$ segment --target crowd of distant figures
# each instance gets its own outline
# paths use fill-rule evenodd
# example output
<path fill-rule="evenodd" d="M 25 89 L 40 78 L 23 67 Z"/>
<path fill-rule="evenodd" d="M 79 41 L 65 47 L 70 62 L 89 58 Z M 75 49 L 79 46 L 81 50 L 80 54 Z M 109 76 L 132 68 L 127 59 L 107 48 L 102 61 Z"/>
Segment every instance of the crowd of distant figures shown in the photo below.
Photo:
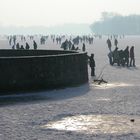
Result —
<path fill-rule="evenodd" d="M 29 46 L 28 42 L 27 42 L 26 41 L 26 37 L 22 35 L 21 36 L 12 35 L 14 36 L 9 36 L 7 37 L 9 42 L 9 45 L 12 46 L 12 49 L 21 50 L 25 50 L 23 49 L 29 50 L 30 48 L 30 44 Z M 37 50 L 38 45 L 37 44 L 35 40 L 34 41 L 34 36 L 29 36 L 29 39 L 33 41 L 33 49 L 36 50 Z M 17 36 L 19 38 L 20 37 L 21 41 L 24 42 L 26 42 L 25 44 L 25 47 L 22 43 L 21 46 L 19 42 L 18 43 L 19 40 L 17 42 Z"/>
<path fill-rule="evenodd" d="M 109 61 L 110 65 L 114 65 L 115 63 L 119 66 L 135 67 L 136 66 L 135 63 L 134 47 L 135 46 L 131 46 L 130 50 L 129 51 L 129 46 L 125 46 L 127 47 L 123 50 L 121 48 L 119 51 L 118 45 L 118 41 L 116 37 L 114 37 L 114 44 L 115 48 L 112 52 L 112 44 L 110 39 L 108 37 L 107 42 L 107 43 L 109 51 L 108 55 L 109 59 Z"/>
<path fill-rule="evenodd" d="M 32 49 L 36 50 L 38 49 L 40 45 L 46 45 L 47 43 L 48 37 L 52 42 L 53 44 L 57 44 L 61 49 L 66 50 L 79 51 L 79 44 L 81 45 L 82 43 L 82 47 L 81 49 L 84 53 L 86 50 L 86 45 L 93 45 L 94 41 L 95 38 L 102 39 L 102 35 L 92 35 L 74 36 L 56 35 L 51 35 L 43 36 L 45 35 L 33 36 L 22 36 L 24 35 L 18 36 L 14 35 L 12 36 L 8 36 L 9 45 L 10 45 L 12 49 L 21 50 L 27 50 Z M 124 66 L 131 67 L 131 66 L 135 67 L 135 61 L 134 50 L 134 46 L 131 47 L 129 51 L 129 46 L 128 46 L 123 50 L 119 50 L 118 45 L 118 38 L 121 39 L 125 38 L 124 37 L 124 35 L 110 35 L 112 36 L 108 36 L 108 38 L 106 42 L 108 46 L 109 52 L 108 54 L 110 66 L 111 65 L 113 66 L 116 62 L 118 66 Z M 91 56 L 88 56 L 89 64 L 89 65 L 91 69 L 91 76 L 95 76 L 95 66 L 94 53 L 91 53 Z M 112 50 L 112 41 L 114 41 L 115 50 Z M 30 40 L 30 46 L 29 44 L 28 40 L 29 42 Z M 32 41 L 32 45 L 31 43 Z"/>
<path fill-rule="evenodd" d="M 39 45 L 43 45 L 47 44 L 47 41 L 49 37 L 53 41 L 51 42 L 58 44 L 56 45 L 60 45 L 60 48 L 64 50 L 75 50 L 75 51 L 79 50 L 78 44 L 82 43 L 82 51 L 86 51 L 86 47 L 85 44 L 89 44 L 92 45 L 94 40 L 95 37 L 96 39 L 97 37 L 100 39 L 103 37 L 100 35 L 87 35 L 79 36 L 73 37 L 75 36 L 56 35 L 49 35 L 51 36 L 47 35 L 45 36 L 43 35 L 37 36 L 37 39 L 39 39 L 38 44 L 35 39 L 36 36 L 28 35 L 30 36 L 18 35 L 12 35 L 7 37 L 8 39 L 9 45 L 10 45 L 12 49 L 22 50 L 24 49 L 28 50 L 32 48 L 35 50 L 38 49 Z M 28 41 L 32 42 L 32 46 L 31 44 L 29 45 Z"/>
<path fill-rule="evenodd" d="M 30 36 L 18 35 L 20 36 L 13 35 L 7 37 L 10 45 L 12 49 L 23 50 L 25 49 L 26 50 L 32 49 L 37 50 L 40 45 L 45 45 L 47 42 L 48 38 L 50 38 L 53 44 L 54 43 L 55 43 L 60 46 L 61 49 L 66 50 L 71 50 L 76 51 L 80 50 L 78 45 L 81 44 L 82 44 L 82 48 L 81 49 L 84 53 L 86 50 L 86 46 L 87 44 L 92 45 L 94 42 L 94 38 L 97 38 L 102 39 L 102 35 L 92 35 L 74 36 L 56 35 L 48 35 L 44 36 L 44 35 L 35 36 L 29 35 Z M 110 65 L 114 65 L 116 62 L 118 66 L 125 66 L 129 67 L 130 66 L 134 66 L 135 68 L 135 61 L 134 50 L 134 46 L 131 47 L 129 51 L 129 46 L 126 47 L 125 50 L 119 50 L 118 45 L 118 38 L 122 39 L 123 37 L 124 39 L 124 35 L 121 36 L 117 35 L 110 35 L 112 36 L 108 36 L 108 38 L 106 42 L 108 46 L 109 50 L 109 55 L 108 53 L 109 61 Z M 112 41 L 113 39 L 115 48 L 113 51 L 112 48 Z M 36 39 L 40 41 L 36 42 Z M 29 44 L 28 40 L 29 42 L 30 40 L 30 46 Z M 31 43 L 32 41 L 32 45 Z"/>
<path fill-rule="evenodd" d="M 83 37 L 78 36 L 74 38 L 69 37 L 71 38 L 69 40 L 67 39 L 61 44 L 61 48 L 63 48 L 65 50 L 79 50 L 79 47 L 75 47 L 75 45 L 79 45 L 79 43 L 80 43 L 84 44 L 82 46 L 82 51 L 86 51 L 85 42 L 87 44 L 91 44 L 89 45 L 93 44 L 94 38 L 93 36 L 81 36 Z"/>

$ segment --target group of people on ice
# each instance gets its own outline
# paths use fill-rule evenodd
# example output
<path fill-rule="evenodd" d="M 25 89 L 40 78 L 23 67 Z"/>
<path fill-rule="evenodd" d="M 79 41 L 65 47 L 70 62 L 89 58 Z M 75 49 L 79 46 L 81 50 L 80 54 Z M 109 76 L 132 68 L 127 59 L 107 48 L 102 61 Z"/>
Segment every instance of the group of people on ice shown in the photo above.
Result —
<path fill-rule="evenodd" d="M 73 41 L 67 39 L 61 44 L 61 48 L 64 50 L 74 50 L 75 51 L 79 50 L 79 47 L 75 47 L 75 44 L 71 42 Z M 84 42 L 82 45 L 82 51 L 85 52 L 86 51 L 86 47 Z"/>
<path fill-rule="evenodd" d="M 15 44 L 17 45 L 13 45 L 12 48 L 12 49 L 21 50 L 29 50 L 30 48 L 29 44 L 26 42 L 25 46 L 21 45 L 18 43 Z M 37 44 L 35 40 L 33 40 L 33 49 L 36 50 L 37 50 Z"/>
<path fill-rule="evenodd" d="M 111 48 L 111 44 L 108 38 L 107 42 L 109 50 L 110 51 L 108 55 L 109 59 L 109 61 L 110 65 L 114 65 L 114 63 L 117 63 L 118 66 L 121 66 L 119 65 L 124 66 L 131 67 L 135 67 L 135 59 L 134 50 L 134 46 L 131 47 L 129 51 L 129 46 L 128 46 L 123 50 L 121 49 L 120 51 L 119 48 L 117 46 L 118 42 L 116 41 L 117 43 L 114 45 L 116 46 L 114 50 L 112 52 Z"/>

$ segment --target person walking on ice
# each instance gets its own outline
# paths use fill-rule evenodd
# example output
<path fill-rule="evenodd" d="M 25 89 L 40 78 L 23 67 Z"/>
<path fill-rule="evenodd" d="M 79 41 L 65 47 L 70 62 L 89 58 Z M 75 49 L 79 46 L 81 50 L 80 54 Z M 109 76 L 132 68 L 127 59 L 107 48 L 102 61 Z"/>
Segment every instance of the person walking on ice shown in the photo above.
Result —
<path fill-rule="evenodd" d="M 107 42 L 107 44 L 110 52 L 111 52 L 111 48 L 112 46 L 111 41 L 108 37 Z"/>
<path fill-rule="evenodd" d="M 114 44 L 117 48 L 118 42 L 118 41 L 115 37 Z"/>

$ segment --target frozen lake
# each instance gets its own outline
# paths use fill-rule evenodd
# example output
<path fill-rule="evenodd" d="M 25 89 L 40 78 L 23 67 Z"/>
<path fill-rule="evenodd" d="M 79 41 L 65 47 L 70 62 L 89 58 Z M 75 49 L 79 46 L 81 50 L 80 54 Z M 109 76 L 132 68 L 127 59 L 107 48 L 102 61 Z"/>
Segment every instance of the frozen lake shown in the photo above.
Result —
<path fill-rule="evenodd" d="M 29 94 L 17 96 L 10 96 L 0 97 L 0 140 L 61 140 L 76 140 L 80 139 L 85 140 L 110 140 L 127 140 L 140 139 L 140 69 L 140 36 L 125 36 L 127 37 L 118 40 L 119 44 L 118 45 L 119 49 L 125 49 L 127 45 L 131 47 L 133 44 L 135 47 L 136 67 L 132 67 L 128 68 L 127 67 L 111 66 L 109 64 L 107 55 L 108 53 L 108 48 L 106 43 L 107 37 L 103 37 L 102 39 L 96 38 L 91 46 L 86 44 L 86 49 L 89 55 L 93 52 L 95 54 L 96 70 L 96 77 L 100 74 L 102 68 L 105 66 L 103 73 L 103 78 L 108 81 L 108 84 L 97 85 L 92 82 L 92 78 L 90 76 L 90 67 L 89 70 L 89 83 L 76 87 L 57 90 L 49 91 L 44 91 L 34 94 Z M 60 49 L 60 45 L 58 45 L 49 40 L 45 45 L 41 45 L 38 49 Z M 3 49 L 3 48 L 8 49 L 12 47 L 8 45 L 8 42 L 5 37 L 0 37 L 0 48 Z M 79 44 L 80 50 L 83 44 Z M 32 41 L 28 43 L 32 46 Z M 40 41 L 36 37 L 37 42 Z M 24 45 L 24 42 L 20 42 L 22 44 Z"/>

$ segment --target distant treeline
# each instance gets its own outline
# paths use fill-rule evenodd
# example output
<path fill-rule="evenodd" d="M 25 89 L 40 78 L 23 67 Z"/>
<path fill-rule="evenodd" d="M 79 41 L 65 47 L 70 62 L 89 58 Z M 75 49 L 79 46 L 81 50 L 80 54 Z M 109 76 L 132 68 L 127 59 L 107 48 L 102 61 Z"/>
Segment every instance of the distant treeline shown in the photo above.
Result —
<path fill-rule="evenodd" d="M 91 28 L 94 33 L 99 34 L 119 34 L 136 35 L 140 35 L 140 15 L 134 15 L 124 16 L 112 13 L 108 13 L 104 12 L 102 15 L 102 19 L 101 20 L 96 22 L 91 25 Z"/>
<path fill-rule="evenodd" d="M 46 34 L 44 35 L 49 34 L 67 34 L 69 35 L 74 34 L 79 35 L 88 34 L 92 33 L 91 28 L 90 30 L 89 24 L 79 24 L 72 23 L 68 24 L 58 25 L 48 27 L 44 26 L 26 26 L 28 27 L 20 26 L 4 26 L 0 25 L 0 34 L 32 34 L 30 35 L 35 34 Z"/>

